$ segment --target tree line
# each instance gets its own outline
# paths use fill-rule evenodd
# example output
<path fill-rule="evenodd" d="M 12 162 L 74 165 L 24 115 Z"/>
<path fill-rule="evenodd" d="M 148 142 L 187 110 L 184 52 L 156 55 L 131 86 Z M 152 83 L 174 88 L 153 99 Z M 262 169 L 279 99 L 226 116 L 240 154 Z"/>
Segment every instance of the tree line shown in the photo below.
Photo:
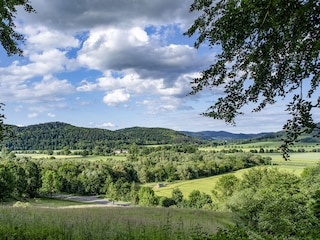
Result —
<path fill-rule="evenodd" d="M 36 160 L 25 157 L 19 158 L 12 154 L 12 152 L 3 153 L 0 163 L 1 173 L 1 188 L 9 190 L 2 191 L 2 198 L 13 196 L 16 197 L 33 197 L 39 193 L 50 194 L 59 192 L 86 195 L 106 194 L 108 198 L 120 200 L 136 202 L 136 192 L 140 185 L 144 183 L 193 179 L 211 176 L 259 165 L 269 164 L 270 159 L 248 153 L 239 155 L 226 155 L 219 153 L 197 151 L 192 153 L 179 152 L 178 147 L 176 152 L 167 150 L 152 151 L 148 154 L 131 154 L 127 161 L 112 160 L 102 161 L 72 160 L 68 160 L 44 159 Z M 28 186 L 33 183 L 32 187 Z M 32 193 L 30 189 L 34 189 Z"/>
<path fill-rule="evenodd" d="M 124 147 L 132 144 L 143 145 L 168 144 L 195 143 L 202 141 L 172 130 L 163 128 L 146 128 L 138 127 L 111 131 L 106 129 L 90 128 L 77 127 L 69 124 L 58 122 L 50 122 L 52 123 L 38 124 L 25 127 L 9 126 L 6 125 L 8 137 L 5 137 L 3 141 L 1 141 L 1 145 L 11 150 L 59 150 L 65 147 L 69 147 L 70 149 L 85 150 L 92 150 L 97 146 L 111 149 Z"/>

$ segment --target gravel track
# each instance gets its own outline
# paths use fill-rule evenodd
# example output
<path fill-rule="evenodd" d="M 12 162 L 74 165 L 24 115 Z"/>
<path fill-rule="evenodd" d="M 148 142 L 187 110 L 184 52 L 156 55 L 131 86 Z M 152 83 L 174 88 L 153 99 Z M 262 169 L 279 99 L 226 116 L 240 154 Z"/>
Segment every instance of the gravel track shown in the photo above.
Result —
<path fill-rule="evenodd" d="M 85 203 L 90 203 L 90 204 L 103 206 L 110 207 L 118 207 L 122 206 L 122 207 L 126 206 L 130 206 L 130 204 L 123 203 L 110 201 L 106 199 L 100 198 L 96 196 L 78 196 L 62 194 L 53 194 L 52 197 L 53 198 L 68 200 L 80 202 Z"/>

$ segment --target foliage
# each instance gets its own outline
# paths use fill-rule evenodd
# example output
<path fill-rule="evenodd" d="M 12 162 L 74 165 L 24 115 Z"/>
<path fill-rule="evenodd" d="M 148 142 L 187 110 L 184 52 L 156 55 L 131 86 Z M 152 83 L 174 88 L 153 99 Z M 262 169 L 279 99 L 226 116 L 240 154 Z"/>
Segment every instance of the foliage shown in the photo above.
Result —
<path fill-rule="evenodd" d="M 225 175 L 221 176 L 215 185 L 215 187 L 212 191 L 214 197 L 218 199 L 220 201 L 225 201 L 228 197 L 232 196 L 235 191 L 236 191 L 239 184 L 239 180 L 236 176 L 232 174 L 227 174 L 229 175 Z"/>
<path fill-rule="evenodd" d="M 174 188 L 172 191 L 172 197 L 171 197 L 175 204 L 175 205 L 180 206 L 183 201 L 183 194 L 179 188 Z"/>
<path fill-rule="evenodd" d="M 193 190 L 190 194 L 188 198 L 188 206 L 191 208 L 201 209 L 203 208 L 208 209 L 212 209 L 212 201 L 211 196 L 205 193 L 202 193 L 198 190 Z"/>
<path fill-rule="evenodd" d="M 5 164 L 0 164 L 0 199 L 8 198 L 13 191 L 15 187 L 16 182 L 15 181 L 15 177 L 11 171 L 9 171 L 8 166 L 4 165 Z"/>
<path fill-rule="evenodd" d="M 221 51 L 208 69 L 204 70 L 199 78 L 194 78 L 193 95 L 207 88 L 224 88 L 224 95 L 218 98 L 204 115 L 216 119 L 223 119 L 228 123 L 234 124 L 236 117 L 240 114 L 243 107 L 249 103 L 255 103 L 254 111 L 259 111 L 283 98 L 292 97 L 292 101 L 288 105 L 287 110 L 292 116 L 284 126 L 287 136 L 283 150 L 299 136 L 305 132 L 309 133 L 316 128 L 312 115 L 312 110 L 320 107 L 320 99 L 317 92 L 320 81 L 319 57 L 320 49 L 320 29 L 318 23 L 320 19 L 320 5 L 318 1 L 310 0 L 303 1 L 293 0 L 283 1 L 273 0 L 269 1 L 237 0 L 220 1 L 205 0 L 195 0 L 190 8 L 191 12 L 200 12 L 199 16 L 185 34 L 189 36 L 198 35 L 195 45 L 198 49 L 202 44 L 207 44 L 211 47 L 220 47 Z"/>
<path fill-rule="evenodd" d="M 4 114 L 0 113 L 0 141 L 2 141 L 3 140 L 5 136 L 6 126 L 5 127 L 3 120 L 4 122 L 5 117 Z M 5 104 L 1 103 L 0 104 L 0 111 L 3 111 L 3 105 Z"/>
<path fill-rule="evenodd" d="M 144 206 L 156 206 L 158 203 L 158 199 L 154 192 L 152 188 L 148 187 L 141 187 L 138 193 L 139 205 Z"/>
<path fill-rule="evenodd" d="M 50 170 L 46 170 L 48 171 L 45 171 L 41 179 L 42 179 L 42 186 L 40 190 L 43 193 L 53 195 L 51 194 L 55 193 L 59 192 L 60 188 L 61 188 L 59 178 L 58 180 L 58 176 L 55 171 Z"/>
<path fill-rule="evenodd" d="M 3 47 L 6 51 L 9 56 L 15 54 L 22 55 L 23 51 L 19 48 L 18 43 L 24 40 L 23 35 L 16 32 L 15 29 L 15 25 L 14 20 L 16 16 L 18 6 L 22 6 L 26 12 L 30 13 L 35 11 L 30 4 L 29 0 L 8 0 L 4 1 L 1 1 L 0 12 L 1 23 L 0 24 L 0 41 Z"/>
<path fill-rule="evenodd" d="M 240 218 L 239 224 L 259 233 L 266 233 L 267 235 L 280 238 L 283 237 L 303 236 L 309 234 L 311 225 L 317 226 L 319 223 L 312 215 L 308 207 L 308 197 L 303 192 L 300 186 L 300 179 L 295 175 L 274 169 L 258 169 L 250 169 L 243 177 L 239 184 L 239 189 L 229 199 L 227 203 L 228 207 L 234 212 L 238 214 Z"/>

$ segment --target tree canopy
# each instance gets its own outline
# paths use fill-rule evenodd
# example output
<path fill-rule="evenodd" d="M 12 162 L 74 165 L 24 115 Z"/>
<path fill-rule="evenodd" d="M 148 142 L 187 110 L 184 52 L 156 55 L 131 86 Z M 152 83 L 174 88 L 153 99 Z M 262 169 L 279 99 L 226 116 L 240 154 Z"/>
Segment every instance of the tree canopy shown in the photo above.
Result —
<path fill-rule="evenodd" d="M 24 40 L 24 36 L 21 34 L 15 31 L 16 24 L 15 26 L 14 20 L 16 16 L 18 6 L 22 6 L 26 12 L 33 12 L 35 11 L 31 5 L 29 4 L 29 0 L 1 0 L 0 9 L 0 16 L 1 20 L 0 27 L 0 41 L 3 47 L 6 51 L 9 56 L 16 54 L 22 56 L 23 52 L 18 43 Z"/>
<path fill-rule="evenodd" d="M 198 48 L 205 43 L 212 47 L 220 47 L 221 51 L 213 61 L 209 68 L 203 71 L 201 75 L 193 80 L 193 95 L 207 88 L 224 87 L 224 95 L 216 100 L 203 115 L 217 119 L 222 119 L 228 123 L 235 124 L 235 119 L 239 114 L 243 114 L 242 108 L 249 103 L 254 103 L 253 112 L 260 111 L 266 107 L 286 98 L 292 99 L 286 109 L 292 116 L 283 127 L 288 132 L 284 147 L 294 142 L 300 134 L 318 129 L 312 116 L 312 111 L 320 106 L 319 87 L 320 75 L 320 3 L 316 0 L 289 0 L 285 1 L 273 0 L 262 0 L 258 1 L 250 0 L 195 0 L 190 8 L 191 12 L 200 12 L 199 16 L 185 34 L 189 36 L 198 35 L 194 45 Z"/>

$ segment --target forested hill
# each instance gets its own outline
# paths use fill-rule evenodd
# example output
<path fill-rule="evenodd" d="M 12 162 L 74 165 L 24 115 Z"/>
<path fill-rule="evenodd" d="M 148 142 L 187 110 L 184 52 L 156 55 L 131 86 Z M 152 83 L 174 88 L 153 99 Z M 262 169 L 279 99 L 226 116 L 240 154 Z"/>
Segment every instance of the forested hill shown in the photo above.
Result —
<path fill-rule="evenodd" d="M 112 148 L 129 145 L 135 143 L 139 145 L 156 144 L 171 144 L 187 142 L 195 142 L 199 140 L 173 130 L 161 128 L 147 128 L 137 127 L 111 131 L 106 129 L 77 127 L 72 125 L 60 122 L 51 122 L 48 123 L 32 125 L 24 127 L 10 126 L 13 136 L 3 141 L 1 145 L 10 149 L 11 150 L 28 150 L 32 149 L 43 150 L 58 150 L 67 146 L 73 149 L 91 149 L 97 146 L 102 146 Z"/>
<path fill-rule="evenodd" d="M 268 134 L 272 134 L 273 133 L 268 133 L 248 134 L 242 134 L 244 133 L 237 134 L 224 131 L 207 131 L 193 132 L 183 131 L 181 132 L 189 136 L 196 137 L 200 139 L 207 140 L 228 140 L 245 139 L 249 139 L 264 136 Z"/>

